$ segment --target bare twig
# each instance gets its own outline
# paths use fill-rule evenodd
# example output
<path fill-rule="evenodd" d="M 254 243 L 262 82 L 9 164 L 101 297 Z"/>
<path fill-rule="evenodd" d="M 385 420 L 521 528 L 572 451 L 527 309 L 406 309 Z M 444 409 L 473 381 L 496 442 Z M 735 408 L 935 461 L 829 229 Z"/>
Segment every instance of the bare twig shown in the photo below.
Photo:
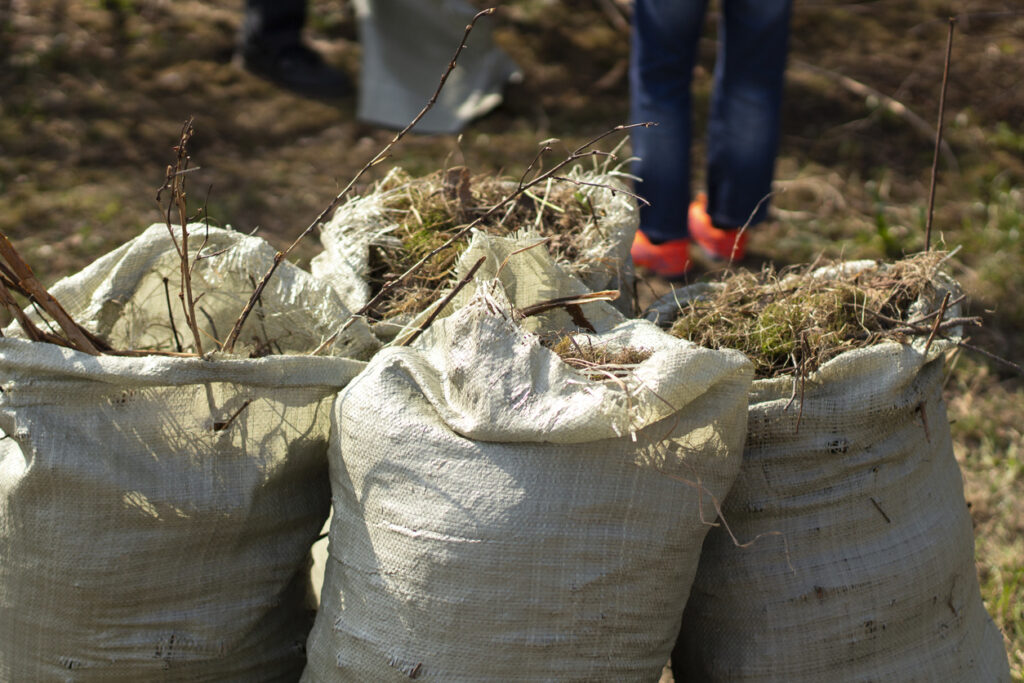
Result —
<path fill-rule="evenodd" d="M 890 113 L 901 118 L 920 134 L 931 139 L 935 132 L 934 128 L 924 119 L 901 102 L 863 83 L 843 74 L 795 59 L 790 61 L 790 66 L 795 70 L 801 70 L 828 78 L 855 95 L 862 97 L 873 97 Z M 958 165 L 955 155 L 947 143 L 943 141 L 941 145 L 942 154 L 950 168 L 957 169 Z"/>
<path fill-rule="evenodd" d="M 931 319 L 937 315 L 941 318 L 945 311 L 941 311 L 937 309 L 908 322 L 907 324 L 912 325 L 920 324 Z M 965 301 L 968 295 L 962 295 L 953 300 L 948 302 L 947 309 Z M 980 318 L 976 319 L 980 322 Z"/>
<path fill-rule="evenodd" d="M 949 20 L 948 35 L 940 97 L 934 154 L 931 175 L 928 210 L 926 223 L 925 246 L 925 252 L 930 249 L 935 193 L 937 180 L 939 155 L 942 139 L 944 120 L 944 112 L 954 31 L 956 19 L 952 16 Z"/>
<path fill-rule="evenodd" d="M 10 291 L 3 280 L 0 280 L 0 304 L 4 305 L 15 318 L 30 340 L 35 341 L 42 341 L 44 338 L 44 332 L 38 328 L 24 312 L 12 295 Z"/>
<path fill-rule="evenodd" d="M 507 255 L 500 265 L 495 274 L 495 278 L 498 278 L 505 267 L 508 263 L 512 256 L 525 252 L 541 245 L 549 243 L 552 238 L 550 237 L 546 237 L 530 245 L 514 250 Z"/>
<path fill-rule="evenodd" d="M 178 352 L 182 352 L 184 350 L 175 324 L 169 291 L 169 279 L 164 276 L 163 282 L 170 325 L 175 343 L 175 347 Z"/>
<path fill-rule="evenodd" d="M 100 351 L 83 329 L 72 319 L 56 299 L 39 283 L 31 269 L 23 259 L 6 236 L 0 233 L 0 255 L 7 264 L 15 278 L 18 287 L 34 300 L 57 324 L 66 336 L 69 346 L 92 355 L 98 355 Z M 51 339 L 46 339 L 55 343 L 62 343 Z M 6 295 L 10 297 L 9 290 Z"/>
<path fill-rule="evenodd" d="M 156 200 L 160 206 L 163 190 L 170 190 L 170 195 L 164 215 L 167 228 L 179 257 L 181 279 L 179 293 L 186 324 L 192 333 L 194 346 L 198 354 L 203 355 L 202 336 L 198 327 L 195 310 L 196 299 L 192 290 L 192 274 L 193 268 L 190 264 L 186 184 L 186 177 L 189 172 L 196 169 L 189 169 L 190 158 L 188 151 L 188 144 L 194 132 L 193 121 L 191 116 L 182 127 L 178 143 L 174 148 L 175 156 L 174 164 L 168 166 L 164 183 L 157 191 Z M 175 237 L 172 216 L 176 209 L 181 230 L 180 241 Z"/>
<path fill-rule="evenodd" d="M 1024 376 L 1024 367 L 1014 362 L 994 354 L 986 350 L 971 344 L 965 341 L 960 341 L 956 343 L 963 348 L 980 354 L 988 358 L 1016 371 L 1020 375 Z"/>
<path fill-rule="evenodd" d="M 939 329 L 943 322 L 944 315 L 950 300 L 951 296 L 950 292 L 946 292 L 942 301 L 934 324 L 927 339 L 923 354 L 926 356 Z"/>
<path fill-rule="evenodd" d="M 870 497 L 869 499 L 888 524 L 891 524 L 891 520 L 882 508 L 878 501 L 874 497 Z"/>
<path fill-rule="evenodd" d="M 578 295 L 559 297 L 519 309 L 518 314 L 520 318 L 524 318 L 534 316 L 556 308 L 565 308 L 570 306 L 601 301 L 612 301 L 618 298 L 621 293 L 617 290 L 606 290 Z"/>
<path fill-rule="evenodd" d="M 460 280 L 449 294 L 437 304 L 434 310 L 412 335 L 411 335 L 400 344 L 402 346 L 407 346 L 417 339 L 432 323 L 448 303 L 472 280 L 476 273 L 486 260 L 486 256 L 480 257 L 464 277 Z"/>
<path fill-rule="evenodd" d="M 563 176 L 553 176 L 552 179 L 567 182 L 580 186 L 587 186 L 605 189 L 608 189 L 612 194 L 621 193 L 626 195 L 637 201 L 638 203 L 647 206 L 651 205 L 648 201 L 639 195 L 622 188 L 614 188 L 602 183 L 584 181 L 579 179 Z M 598 156 L 601 154 L 595 151 L 593 156 Z"/>
<path fill-rule="evenodd" d="M 213 427 L 213 431 L 222 431 L 228 428 L 239 415 L 252 403 L 252 399 L 247 399 L 242 404 L 234 413 L 229 416 L 227 420 L 223 421 L 214 422 Z"/>
<path fill-rule="evenodd" d="M 232 351 L 239 335 L 258 298 L 280 264 L 297 246 L 309 234 L 330 215 L 365 173 L 371 168 L 387 158 L 393 148 L 426 114 L 434 105 L 449 76 L 454 69 L 468 37 L 479 18 L 494 13 L 495 8 L 489 8 L 477 13 L 466 27 L 463 37 L 431 98 L 423 108 L 405 128 L 400 131 L 369 161 L 365 164 L 327 206 L 283 252 L 277 252 L 270 267 L 261 280 L 240 314 L 224 343 L 224 349 L 228 352 Z"/>

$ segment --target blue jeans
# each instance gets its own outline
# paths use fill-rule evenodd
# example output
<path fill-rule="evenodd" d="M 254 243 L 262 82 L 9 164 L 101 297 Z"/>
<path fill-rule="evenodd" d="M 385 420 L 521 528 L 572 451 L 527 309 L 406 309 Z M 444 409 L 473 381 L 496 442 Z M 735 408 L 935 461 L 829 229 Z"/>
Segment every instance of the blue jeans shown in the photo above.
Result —
<path fill-rule="evenodd" d="M 765 220 L 779 141 L 780 115 L 792 0 L 724 0 L 708 130 L 708 211 L 716 228 L 736 228 Z M 691 190 L 690 170 L 692 75 L 708 0 L 636 0 L 630 72 L 632 122 L 657 121 L 657 126 L 632 130 L 633 154 L 641 159 L 633 165 L 632 172 L 642 180 L 636 191 L 652 205 L 640 209 L 640 228 L 652 241 L 661 242 L 688 237 L 687 216 Z"/>

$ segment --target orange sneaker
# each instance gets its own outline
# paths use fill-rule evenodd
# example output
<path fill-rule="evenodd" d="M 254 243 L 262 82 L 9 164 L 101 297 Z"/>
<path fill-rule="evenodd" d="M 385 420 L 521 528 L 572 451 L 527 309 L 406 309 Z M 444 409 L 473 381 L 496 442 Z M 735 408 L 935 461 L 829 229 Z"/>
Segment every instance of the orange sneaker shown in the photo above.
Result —
<path fill-rule="evenodd" d="M 686 274 L 690 268 L 689 249 L 689 239 L 672 240 L 661 244 L 653 244 L 642 231 L 637 230 L 631 249 L 631 256 L 635 264 L 647 268 L 660 276 L 668 279 L 679 278 Z"/>
<path fill-rule="evenodd" d="M 689 206 L 688 225 L 690 236 L 715 259 L 731 261 L 741 261 L 744 257 L 748 235 L 748 231 L 737 229 L 720 229 L 713 226 L 706 209 L 707 205 L 707 196 L 701 192 Z"/>

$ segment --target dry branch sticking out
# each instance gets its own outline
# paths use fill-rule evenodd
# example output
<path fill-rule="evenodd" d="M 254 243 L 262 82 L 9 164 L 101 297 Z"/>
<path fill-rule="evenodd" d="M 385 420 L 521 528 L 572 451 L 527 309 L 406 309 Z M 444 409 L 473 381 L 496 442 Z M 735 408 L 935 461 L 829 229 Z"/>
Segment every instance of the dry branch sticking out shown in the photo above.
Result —
<path fill-rule="evenodd" d="M 42 285 L 35 277 L 32 270 L 20 255 L 6 236 L 0 233 L 0 256 L 5 264 L 0 275 L 0 303 L 10 311 L 29 338 L 34 341 L 44 341 L 76 349 L 96 356 L 105 349 L 103 344 L 73 320 L 61 305 Z M 63 337 L 52 332 L 41 331 L 24 313 L 11 293 L 12 289 L 26 297 L 54 320 L 65 336 Z"/>

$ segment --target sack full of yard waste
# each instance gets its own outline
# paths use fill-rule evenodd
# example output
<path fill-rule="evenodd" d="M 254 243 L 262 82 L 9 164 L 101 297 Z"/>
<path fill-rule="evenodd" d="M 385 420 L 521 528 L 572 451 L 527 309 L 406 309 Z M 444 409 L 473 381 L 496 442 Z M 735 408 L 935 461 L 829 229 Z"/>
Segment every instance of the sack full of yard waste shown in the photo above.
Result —
<path fill-rule="evenodd" d="M 544 237 L 531 231 L 523 231 L 515 237 L 494 236 L 483 231 L 473 230 L 464 251 L 452 268 L 453 280 L 460 282 L 475 269 L 476 280 L 499 279 L 511 304 L 530 311 L 530 305 L 562 298 L 586 297 L 591 292 L 582 282 L 553 260 Z M 520 319 L 518 324 L 525 330 L 538 331 L 573 328 L 579 322 L 596 332 L 604 332 L 625 321 L 624 315 L 608 304 L 590 304 L 573 308 L 572 316 L 564 307 L 552 307 Z M 426 306 L 389 344 L 403 345 L 420 333 L 421 327 L 427 326 L 430 319 L 449 316 L 472 300 L 475 288 L 466 287 L 458 291 L 444 292 L 437 302 Z M 314 588 L 319 599 L 327 553 L 327 539 L 323 538 L 313 548 L 314 567 L 313 572 Z"/>
<path fill-rule="evenodd" d="M 311 261 L 313 274 L 331 284 L 351 310 L 360 310 L 381 290 L 384 283 L 398 276 L 459 232 L 462 226 L 481 216 L 515 190 L 516 182 L 492 176 L 472 176 L 461 167 L 415 179 L 396 168 L 371 191 L 340 206 L 319 234 L 325 250 Z M 614 174 L 589 173 L 574 169 L 569 176 L 586 184 L 558 181 L 539 185 L 477 226 L 491 235 L 506 236 L 529 230 L 549 240 L 548 247 L 558 263 L 594 291 L 618 289 L 624 294 L 615 302 L 620 311 L 631 313 L 632 262 L 628 254 L 638 220 L 635 204 Z M 452 269 L 469 242 L 468 234 L 434 257 L 400 287 L 396 287 L 367 312 L 379 337 L 389 341 L 438 298 L 437 294 L 452 284 Z"/>
<path fill-rule="evenodd" d="M 1008 663 L 1001 635 L 982 604 L 974 560 L 973 534 L 942 395 L 944 357 L 959 337 L 958 286 L 936 270 L 942 257 L 932 253 L 887 265 L 855 262 L 779 278 L 740 273 L 716 285 L 686 288 L 662 301 L 675 311 L 674 333 L 712 346 L 744 349 L 754 361 L 759 378 L 753 383 L 742 469 L 723 506 L 724 525 L 708 533 L 672 661 L 677 680 L 752 681 L 1009 681 Z M 947 293 L 953 302 L 947 309 L 941 303 Z"/>
<path fill-rule="evenodd" d="M 716 516 L 714 502 L 727 492 L 739 462 L 751 368 L 739 353 L 708 350 L 671 337 L 645 321 L 625 321 L 601 335 L 559 331 L 526 332 L 498 280 L 481 282 L 466 305 L 433 323 L 412 345 L 385 347 L 336 400 L 330 454 L 334 512 L 321 608 L 309 640 L 305 681 L 500 680 L 657 680 L 672 648 L 702 540 Z M 586 316 L 589 308 L 611 306 L 602 302 L 581 305 Z"/>
<path fill-rule="evenodd" d="M 0 680 L 149 681 L 295 680 L 305 664 L 304 644 L 314 616 L 309 601 L 308 551 L 324 523 L 330 504 L 326 454 L 332 399 L 366 364 L 338 356 L 308 356 L 347 311 L 329 288 L 286 263 L 244 329 L 245 353 L 186 357 L 193 342 L 180 318 L 172 329 L 167 298 L 177 307 L 179 260 L 165 226 L 157 226 L 51 289 L 74 319 L 114 347 L 136 355 L 93 355 L 46 343 L 6 337 L 0 340 Z M 259 279 L 275 253 L 263 240 L 212 228 L 204 245 L 202 226 L 191 226 L 194 245 L 212 256 L 197 263 L 192 281 L 205 315 L 200 326 L 209 339 L 226 333 L 252 289 L 250 274 Z M 368 354 L 376 345 L 368 328 L 354 328 L 333 350 Z"/>

